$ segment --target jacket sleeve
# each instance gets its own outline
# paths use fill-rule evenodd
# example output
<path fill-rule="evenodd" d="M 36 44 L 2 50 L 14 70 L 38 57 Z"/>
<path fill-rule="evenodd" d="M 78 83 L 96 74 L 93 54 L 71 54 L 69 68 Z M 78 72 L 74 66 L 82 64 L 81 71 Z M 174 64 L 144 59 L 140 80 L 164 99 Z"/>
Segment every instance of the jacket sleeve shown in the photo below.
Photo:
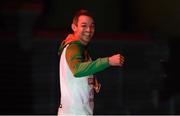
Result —
<path fill-rule="evenodd" d="M 110 66 L 108 62 L 108 58 L 107 57 L 103 58 L 98 58 L 97 60 L 93 61 L 84 61 L 83 51 L 85 50 L 79 45 L 77 44 L 72 44 L 68 46 L 66 52 L 66 59 L 68 64 L 70 68 L 70 69 L 75 77 L 81 77 L 91 75 L 101 71 L 105 69 Z"/>

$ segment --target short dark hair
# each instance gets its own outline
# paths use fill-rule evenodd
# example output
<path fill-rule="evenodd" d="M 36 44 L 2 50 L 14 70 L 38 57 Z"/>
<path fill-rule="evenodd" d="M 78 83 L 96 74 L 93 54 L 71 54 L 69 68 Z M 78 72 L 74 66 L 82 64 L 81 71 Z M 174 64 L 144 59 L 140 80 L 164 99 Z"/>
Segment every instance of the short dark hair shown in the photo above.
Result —
<path fill-rule="evenodd" d="M 73 22 L 72 23 L 76 25 L 77 25 L 78 21 L 78 18 L 82 15 L 88 16 L 92 18 L 94 18 L 92 12 L 91 14 L 88 10 L 82 9 L 80 9 L 80 10 L 76 12 L 73 18 Z"/>

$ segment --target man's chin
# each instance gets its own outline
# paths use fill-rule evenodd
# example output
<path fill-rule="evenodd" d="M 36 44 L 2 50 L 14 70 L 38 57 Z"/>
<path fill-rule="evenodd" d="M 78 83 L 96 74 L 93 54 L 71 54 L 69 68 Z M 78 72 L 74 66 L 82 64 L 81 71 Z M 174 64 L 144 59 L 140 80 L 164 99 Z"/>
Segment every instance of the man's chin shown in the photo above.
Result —
<path fill-rule="evenodd" d="M 86 39 L 85 41 L 89 43 L 91 39 Z"/>

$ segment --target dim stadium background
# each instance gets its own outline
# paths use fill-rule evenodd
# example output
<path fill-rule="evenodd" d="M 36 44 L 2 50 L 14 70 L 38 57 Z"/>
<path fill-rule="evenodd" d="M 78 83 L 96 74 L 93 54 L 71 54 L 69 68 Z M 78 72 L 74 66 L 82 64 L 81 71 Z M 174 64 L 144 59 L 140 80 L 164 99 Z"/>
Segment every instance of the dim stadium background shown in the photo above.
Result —
<path fill-rule="evenodd" d="M 94 13 L 96 25 L 96 32 L 89 48 L 93 59 L 100 57 L 106 57 L 120 52 L 125 58 L 124 68 L 112 67 L 95 75 L 102 85 L 101 92 L 95 95 L 95 114 L 109 115 L 118 114 L 128 115 L 135 114 L 180 114 L 179 75 L 179 67 L 179 57 L 178 55 L 180 31 L 180 13 L 179 0 L 130 0 L 78 0 L 74 1 L 68 0 L 1 0 L 0 3 L 0 78 L 0 114 L 31 114 L 35 115 L 44 114 L 56 114 L 60 100 L 58 64 L 59 63 L 58 48 L 59 44 L 67 35 L 70 31 L 71 20 L 74 13 L 81 8 L 87 9 Z"/>

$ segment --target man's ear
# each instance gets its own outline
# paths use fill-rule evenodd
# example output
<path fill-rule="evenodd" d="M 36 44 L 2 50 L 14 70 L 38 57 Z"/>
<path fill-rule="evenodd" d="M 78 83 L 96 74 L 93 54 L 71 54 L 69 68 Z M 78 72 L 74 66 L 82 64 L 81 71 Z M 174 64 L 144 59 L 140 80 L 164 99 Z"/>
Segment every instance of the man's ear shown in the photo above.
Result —
<path fill-rule="evenodd" d="M 71 25 L 72 30 L 75 32 L 77 30 L 77 26 L 73 23 Z"/>

